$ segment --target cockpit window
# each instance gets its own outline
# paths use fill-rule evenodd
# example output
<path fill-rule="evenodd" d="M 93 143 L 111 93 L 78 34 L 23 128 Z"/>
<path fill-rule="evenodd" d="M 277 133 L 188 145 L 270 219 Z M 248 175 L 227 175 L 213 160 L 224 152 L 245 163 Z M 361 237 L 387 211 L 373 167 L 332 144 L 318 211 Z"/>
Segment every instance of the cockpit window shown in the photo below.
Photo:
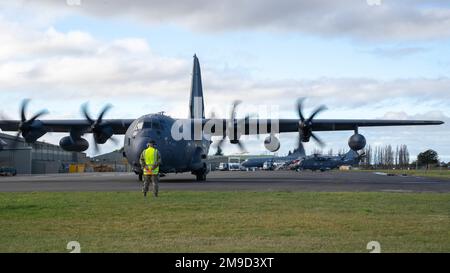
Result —
<path fill-rule="evenodd" d="M 161 121 L 155 120 L 149 120 L 147 121 L 142 121 L 137 124 L 135 130 L 140 131 L 138 130 L 146 129 L 150 129 L 163 130 L 163 125 L 159 122 Z"/>
<path fill-rule="evenodd" d="M 144 122 L 144 128 L 147 129 L 151 129 L 152 127 L 152 125 L 151 121 L 148 121 Z"/>
<path fill-rule="evenodd" d="M 135 130 L 138 131 L 142 130 L 144 123 L 141 121 L 137 123 Z"/>
<path fill-rule="evenodd" d="M 152 124 L 152 128 L 154 129 L 161 130 L 161 126 L 159 122 L 160 121 L 153 121 Z"/>

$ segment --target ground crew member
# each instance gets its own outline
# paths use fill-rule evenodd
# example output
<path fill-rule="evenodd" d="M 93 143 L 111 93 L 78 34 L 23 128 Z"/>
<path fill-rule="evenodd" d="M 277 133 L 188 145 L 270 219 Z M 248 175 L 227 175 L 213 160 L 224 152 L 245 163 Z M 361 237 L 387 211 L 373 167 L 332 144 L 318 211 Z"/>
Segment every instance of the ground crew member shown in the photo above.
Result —
<path fill-rule="evenodd" d="M 152 183 L 153 189 L 153 193 L 154 197 L 158 197 L 159 181 L 159 166 L 161 162 L 160 152 L 155 148 L 156 144 L 154 140 L 150 140 L 147 145 L 147 149 L 142 152 L 140 158 L 140 162 L 143 170 L 144 182 L 143 188 L 142 190 L 145 197 L 149 189 L 150 182 Z"/>

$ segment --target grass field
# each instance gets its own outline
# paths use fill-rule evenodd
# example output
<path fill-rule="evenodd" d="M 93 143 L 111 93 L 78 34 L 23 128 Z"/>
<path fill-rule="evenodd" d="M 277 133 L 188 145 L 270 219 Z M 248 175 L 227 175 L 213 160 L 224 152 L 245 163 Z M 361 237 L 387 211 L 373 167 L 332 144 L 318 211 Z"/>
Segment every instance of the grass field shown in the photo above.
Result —
<path fill-rule="evenodd" d="M 442 169 L 444 170 L 364 170 L 362 171 L 379 172 L 383 172 L 393 174 L 406 174 L 412 176 L 430 177 L 435 178 L 446 179 L 450 179 L 450 170 L 446 169 Z"/>
<path fill-rule="evenodd" d="M 128 192 L 114 193 L 0 193 L 0 252 L 68 252 L 65 247 L 69 241 L 80 241 L 82 252 L 368 252 L 365 247 L 369 241 L 380 241 L 382 252 L 450 252 L 450 194 L 342 193 L 258 192 L 186 192 L 164 191 L 159 198 L 144 200 L 141 194 Z"/>

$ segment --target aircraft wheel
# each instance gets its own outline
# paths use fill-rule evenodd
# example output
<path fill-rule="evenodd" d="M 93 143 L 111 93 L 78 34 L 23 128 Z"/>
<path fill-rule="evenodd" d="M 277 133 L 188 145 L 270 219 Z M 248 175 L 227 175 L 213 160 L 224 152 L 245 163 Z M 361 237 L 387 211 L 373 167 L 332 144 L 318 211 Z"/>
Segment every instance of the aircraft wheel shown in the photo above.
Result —
<path fill-rule="evenodd" d="M 196 176 L 196 181 L 206 181 L 206 173 L 204 172 L 200 172 L 202 173 L 197 173 Z"/>

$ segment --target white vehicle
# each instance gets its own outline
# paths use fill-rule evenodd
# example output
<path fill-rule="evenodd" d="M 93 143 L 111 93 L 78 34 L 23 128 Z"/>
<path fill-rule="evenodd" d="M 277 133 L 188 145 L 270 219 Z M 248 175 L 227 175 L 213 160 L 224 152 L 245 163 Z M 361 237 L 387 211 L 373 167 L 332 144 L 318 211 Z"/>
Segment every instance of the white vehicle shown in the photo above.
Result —
<path fill-rule="evenodd" d="M 228 170 L 231 171 L 240 171 L 241 169 L 241 161 L 240 157 L 229 157 L 228 160 Z"/>
<path fill-rule="evenodd" d="M 220 163 L 218 169 L 221 171 L 225 171 L 229 170 L 229 164 L 227 163 L 222 163 L 224 162 Z"/>

